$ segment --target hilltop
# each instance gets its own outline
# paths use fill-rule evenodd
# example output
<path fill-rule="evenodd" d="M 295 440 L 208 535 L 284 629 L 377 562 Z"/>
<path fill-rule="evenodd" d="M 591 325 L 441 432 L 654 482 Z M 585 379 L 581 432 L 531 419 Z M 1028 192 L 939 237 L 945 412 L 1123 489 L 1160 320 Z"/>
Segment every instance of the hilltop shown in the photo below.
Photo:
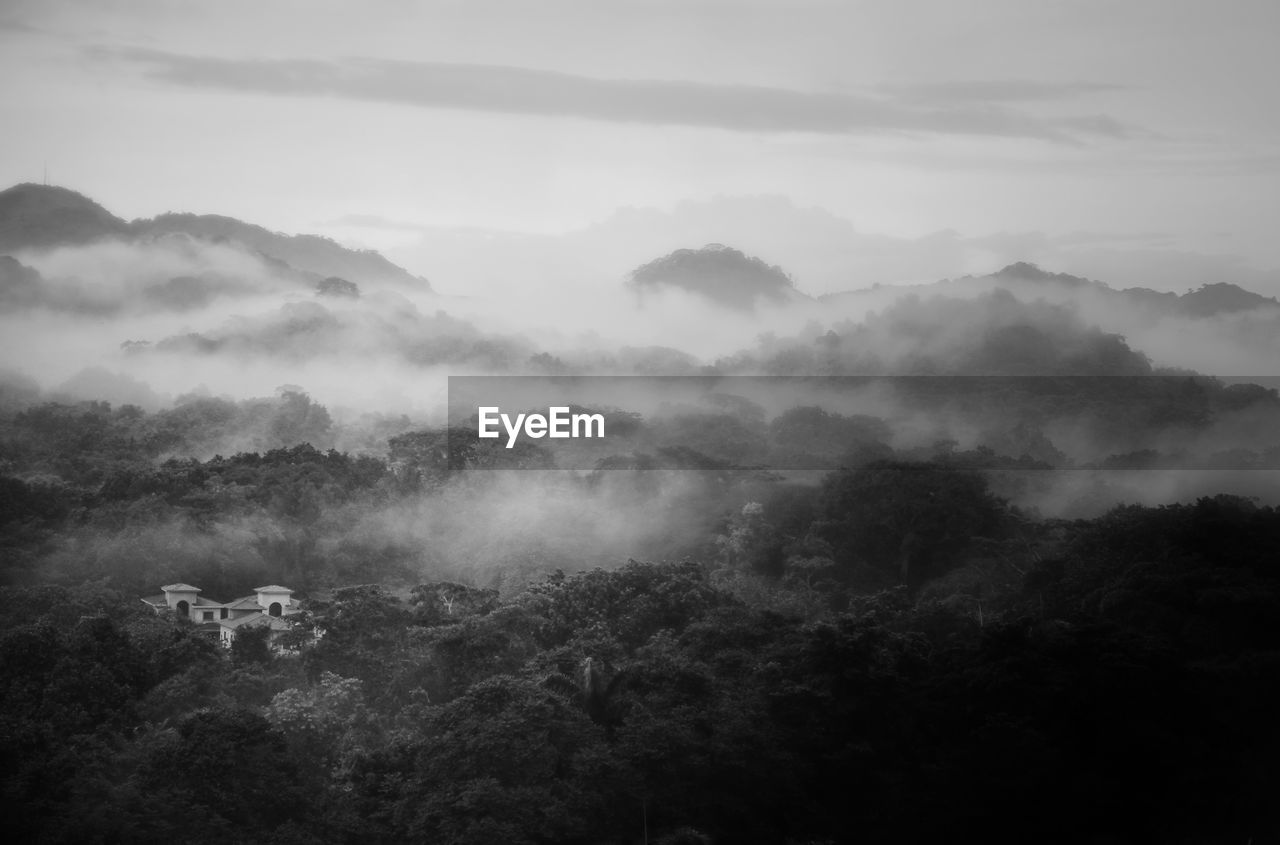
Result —
<path fill-rule="evenodd" d="M 780 304 L 807 297 L 795 290 L 793 280 L 782 268 L 728 246 L 713 242 L 699 249 L 679 249 L 645 264 L 631 272 L 629 284 L 638 291 L 654 290 L 665 286 L 695 293 L 724 306 L 744 310 L 751 310 L 762 300 Z"/>
<path fill-rule="evenodd" d="M 1027 262 L 1016 262 L 988 275 L 962 277 L 917 285 L 889 286 L 877 285 L 871 288 L 821 295 L 817 300 L 831 306 L 854 303 L 863 298 L 891 294 L 945 295 L 993 289 L 1004 290 L 1020 297 L 1030 296 L 1079 302 L 1086 298 L 1123 306 L 1154 317 L 1206 318 L 1220 315 L 1280 308 L 1280 300 L 1263 296 L 1231 283 L 1209 283 L 1181 295 L 1144 288 L 1114 288 L 1103 282 L 1046 270 Z"/>
<path fill-rule="evenodd" d="M 364 283 L 373 282 L 419 286 L 427 284 L 427 280 L 414 276 L 373 250 L 351 250 L 328 238 L 306 234 L 289 235 L 270 231 L 263 227 L 222 215 L 199 215 L 187 213 L 166 213 L 151 219 L 137 220 L 130 225 L 132 230 L 138 237 L 154 237 L 177 233 L 212 241 L 228 240 L 240 243 L 302 271 Z"/>
<path fill-rule="evenodd" d="M 80 244 L 111 237 L 129 237 L 130 225 L 112 214 L 99 204 L 81 194 L 65 188 L 24 183 L 0 192 L 0 252 L 6 253 L 26 248 L 39 248 Z"/>
<path fill-rule="evenodd" d="M 0 254 L 65 246 L 76 246 L 110 239 L 140 242 L 175 234 L 211 242 L 233 242 L 293 269 L 319 277 L 337 277 L 357 283 L 393 284 L 419 291 L 431 290 L 428 280 L 412 274 L 373 251 L 349 249 L 330 239 L 314 235 L 287 235 L 227 216 L 172 213 L 126 222 L 90 198 L 67 188 L 23 183 L 0 192 Z"/>

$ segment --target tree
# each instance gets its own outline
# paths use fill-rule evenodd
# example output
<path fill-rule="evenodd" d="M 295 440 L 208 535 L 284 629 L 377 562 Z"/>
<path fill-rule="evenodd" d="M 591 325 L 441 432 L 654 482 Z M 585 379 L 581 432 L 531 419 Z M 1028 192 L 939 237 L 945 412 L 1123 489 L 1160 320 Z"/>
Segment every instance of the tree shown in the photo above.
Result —
<path fill-rule="evenodd" d="M 749 501 L 729 522 L 726 532 L 716 538 L 726 568 L 731 571 L 742 571 L 781 576 L 785 558 L 782 549 L 782 543 L 775 528 L 765 520 L 763 504 Z"/>
<path fill-rule="evenodd" d="M 263 716 L 246 709 L 209 709 L 196 712 L 182 720 L 175 729 L 161 734 L 149 752 L 142 768 L 142 784 L 152 791 L 154 808 L 177 818 L 202 816 L 216 829 L 267 832 L 291 819 L 305 818 L 306 801 L 298 786 L 298 770 L 283 736 Z"/>
<path fill-rule="evenodd" d="M 265 665 L 271 661 L 271 654 L 269 646 L 270 629 L 265 626 L 252 627 L 248 626 L 243 626 L 237 631 L 231 647 L 231 657 L 236 663 Z"/>
<path fill-rule="evenodd" d="M 500 675 L 475 684 L 463 697 L 431 713 L 424 737 L 395 755 L 410 761 L 407 772 L 392 771 L 380 788 L 391 804 L 386 810 L 395 823 L 396 841 L 471 843 L 599 842 L 590 833 L 609 829 L 604 802 L 617 778 L 616 765 L 610 761 L 600 732 L 579 709 L 567 705 L 534 682 Z"/>
<path fill-rule="evenodd" d="M 884 573 L 896 573 L 898 582 L 914 587 L 958 564 L 974 538 L 996 536 L 1001 528 L 1004 503 L 989 493 L 985 478 L 978 473 L 951 468 L 936 462 L 916 464 L 881 460 L 858 470 L 842 470 L 826 477 L 823 488 L 825 518 L 821 532 L 836 550 L 837 562 L 848 570 L 861 563 Z"/>
<path fill-rule="evenodd" d="M 794 282 L 780 266 L 772 266 L 755 257 L 749 257 L 740 251 L 720 244 L 709 244 L 700 249 L 680 249 L 641 266 L 632 272 L 629 284 L 632 289 L 638 292 L 669 286 L 702 295 L 722 306 L 744 310 L 753 309 L 758 299 L 785 300 L 794 294 Z"/>
<path fill-rule="evenodd" d="M 478 588 L 452 582 L 437 582 L 414 587 L 411 593 L 411 600 L 414 606 L 415 621 L 419 624 L 430 625 L 453 623 L 471 615 L 488 613 L 498 606 L 498 595 L 496 590 Z"/>
<path fill-rule="evenodd" d="M 447 481 L 451 470 L 464 468 L 473 450 L 461 427 L 456 429 L 412 431 L 391 437 L 388 442 L 390 469 L 405 490 L 410 491 L 439 489 Z M 458 453 L 455 464 L 453 450 L 456 445 Z"/>
<path fill-rule="evenodd" d="M 355 299 L 360 297 L 360 290 L 357 284 L 336 276 L 332 276 L 324 279 L 315 285 L 317 295 L 341 298 L 350 298 Z"/>
<path fill-rule="evenodd" d="M 349 771 L 354 758 L 362 749 L 373 727 L 371 715 L 365 704 L 361 681 L 342 677 L 323 671 L 318 684 L 306 689 L 290 688 L 276 694 L 266 712 L 267 719 L 285 734 L 292 750 L 302 761 L 316 766 L 326 773 L 342 774 Z"/>
<path fill-rule="evenodd" d="M 325 407 L 315 402 L 305 393 L 289 385 L 281 388 L 279 397 L 269 419 L 267 432 L 274 446 L 290 446 L 303 443 L 315 445 L 326 445 L 331 438 L 332 420 Z"/>

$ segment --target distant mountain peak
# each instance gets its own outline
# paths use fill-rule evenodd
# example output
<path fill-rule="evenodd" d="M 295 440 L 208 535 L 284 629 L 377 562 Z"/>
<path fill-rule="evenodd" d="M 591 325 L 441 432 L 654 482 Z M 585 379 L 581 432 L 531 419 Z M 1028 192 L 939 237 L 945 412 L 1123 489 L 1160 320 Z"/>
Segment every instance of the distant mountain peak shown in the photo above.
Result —
<path fill-rule="evenodd" d="M 108 215 L 103 207 L 88 197 L 71 189 L 60 186 L 27 182 L 16 184 L 0 192 L 0 203 L 18 202 L 41 203 L 49 207 L 57 206 L 70 207 L 88 207 Z"/>
<path fill-rule="evenodd" d="M 0 251 L 6 252 L 25 247 L 47 247 L 65 244 L 81 244 L 107 237 L 127 235 L 128 224 L 88 197 L 67 188 L 23 182 L 0 192 Z"/>
<path fill-rule="evenodd" d="M 1266 297 L 1233 284 L 1220 282 L 1204 284 L 1200 288 L 1182 295 L 1178 299 L 1178 308 L 1188 315 L 1202 317 L 1234 312 L 1247 311 L 1255 308 L 1280 306 L 1280 302 L 1272 297 Z"/>
<path fill-rule="evenodd" d="M 1044 270 L 1036 264 L 1028 262 L 1020 261 L 1009 265 L 991 274 L 993 278 L 1002 279 L 1015 279 L 1042 282 L 1052 282 L 1076 286 L 1095 285 L 1099 283 L 1065 273 L 1056 273 Z"/>
<path fill-rule="evenodd" d="M 359 283 L 388 283 L 421 291 L 430 291 L 428 280 L 413 275 L 374 251 L 349 249 L 328 238 L 315 235 L 287 235 L 227 216 L 169 213 L 126 223 L 86 196 L 67 188 L 26 183 L 0 191 L 0 254 L 25 249 L 45 249 L 60 246 L 76 246 L 108 238 L 143 242 L 177 234 L 214 242 L 236 242 L 272 261 L 280 262 L 319 279 L 336 276 Z"/>
<path fill-rule="evenodd" d="M 1051 292 L 1051 286 L 1061 288 L 1049 299 L 1075 301 L 1078 296 L 1087 296 L 1097 302 L 1113 302 L 1126 308 L 1138 308 L 1149 317 L 1208 318 L 1221 315 L 1280 309 L 1280 300 L 1253 292 L 1232 283 L 1208 283 L 1181 295 L 1142 287 L 1114 288 L 1105 283 L 1068 274 L 1048 271 L 1031 262 L 1016 262 L 988 275 L 945 279 L 930 284 L 891 286 L 878 285 L 873 288 L 822 295 L 818 300 L 829 303 L 847 301 L 863 296 L 890 294 L 945 295 L 952 291 L 975 289 L 986 290 L 994 280 L 998 289 L 1019 297 L 1039 298 Z"/>
<path fill-rule="evenodd" d="M 1114 289 L 1104 284 L 1063 273 L 1049 272 L 1032 263 L 1016 262 L 992 274 L 992 279 L 1049 282 L 1075 287 L 1090 286 L 1114 295 L 1154 305 L 1161 305 L 1185 316 L 1206 317 L 1267 307 L 1280 306 L 1280 301 L 1249 291 L 1234 284 L 1221 282 L 1205 284 L 1180 296 L 1141 288 Z"/>
<path fill-rule="evenodd" d="M 325 277 L 338 277 L 365 283 L 389 283 L 430 290 L 428 280 L 413 275 L 374 251 L 348 249 L 330 238 L 309 234 L 292 235 L 271 231 L 261 226 L 223 215 L 168 212 L 151 219 L 134 220 L 130 225 L 136 235 L 152 237 L 172 233 L 182 233 L 215 241 L 236 241 L 263 254 L 282 261 L 295 269 Z"/>
<path fill-rule="evenodd" d="M 630 283 L 637 290 L 671 287 L 698 294 L 725 306 L 745 310 L 753 308 L 760 299 L 783 301 L 799 296 L 789 275 L 780 266 L 768 264 L 759 258 L 747 255 L 738 249 L 719 243 L 710 243 L 699 249 L 679 249 L 645 264 L 631 272 Z"/>

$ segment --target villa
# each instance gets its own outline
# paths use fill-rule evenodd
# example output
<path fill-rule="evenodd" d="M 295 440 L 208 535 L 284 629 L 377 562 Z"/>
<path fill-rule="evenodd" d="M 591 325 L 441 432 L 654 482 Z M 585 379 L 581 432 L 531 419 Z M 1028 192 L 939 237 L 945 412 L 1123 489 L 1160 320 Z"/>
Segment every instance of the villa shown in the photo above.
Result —
<path fill-rule="evenodd" d="M 225 647 L 230 648 L 239 630 L 264 627 L 269 630 L 269 641 L 274 645 L 284 631 L 289 629 L 288 617 L 302 611 L 299 603 L 292 598 L 292 589 L 276 585 L 258 587 L 253 594 L 226 602 L 217 602 L 201 596 L 201 589 L 185 583 L 176 583 L 162 587 L 161 594 L 140 599 L 157 613 L 172 613 L 189 619 L 197 625 L 199 631 L 218 640 Z"/>

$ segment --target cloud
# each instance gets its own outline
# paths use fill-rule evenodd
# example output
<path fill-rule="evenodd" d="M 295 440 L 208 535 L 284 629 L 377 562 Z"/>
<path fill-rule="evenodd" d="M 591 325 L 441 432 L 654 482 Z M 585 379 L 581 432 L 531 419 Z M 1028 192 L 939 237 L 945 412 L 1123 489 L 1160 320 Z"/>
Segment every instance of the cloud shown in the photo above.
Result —
<path fill-rule="evenodd" d="M 1026 80 L 973 80 L 910 84 L 884 85 L 877 89 L 900 99 L 930 102 L 976 101 L 981 102 L 1032 102 L 1071 99 L 1086 95 L 1124 90 L 1125 86 L 1110 83 L 1088 82 L 1050 82 Z"/>
<path fill-rule="evenodd" d="M 1122 122 L 1106 114 L 1095 114 L 1064 117 L 1052 121 L 1053 125 L 1064 130 L 1118 139 L 1146 138 L 1155 139 L 1163 137 L 1158 134 L 1146 129 Z"/>
<path fill-rule="evenodd" d="M 1146 244 L 1169 248 L 1175 244 L 1176 236 L 1170 232 L 1153 231 L 1137 232 L 1106 232 L 1078 230 L 1053 238 L 1060 246 L 1072 246 L 1110 244 Z"/>
<path fill-rule="evenodd" d="M 1280 277 L 1275 266 L 1258 265 L 1224 247 L 1212 252 L 1178 247 L 1182 242 L 1173 232 L 1081 230 L 1060 234 L 1038 230 L 974 234 L 943 230 L 919 237 L 898 237 L 861 230 L 846 218 L 817 207 L 802 207 L 783 196 L 723 196 L 708 200 L 686 201 L 667 211 L 651 208 L 627 208 L 589 227 L 556 235 L 535 235 L 476 230 L 468 234 L 435 226 L 415 241 L 406 240 L 387 249 L 389 259 L 430 276 L 440 291 L 478 293 L 507 298 L 525 290 L 530 277 L 555 279 L 558 289 L 587 290 L 620 282 L 629 270 L 678 248 L 696 248 L 708 243 L 724 243 L 783 267 L 803 292 L 813 296 L 887 284 L 926 283 L 963 274 L 982 275 L 1019 261 L 1034 262 L 1047 269 L 1100 280 L 1116 287 L 1148 287 L 1181 292 L 1210 282 L 1231 282 L 1270 296 L 1280 294 Z"/>
<path fill-rule="evenodd" d="M 41 34 L 47 31 L 35 26 L 10 14 L 0 15 L 0 33 L 8 32 L 26 34 Z"/>
<path fill-rule="evenodd" d="M 397 220 L 374 214 L 346 214 L 330 220 L 320 222 L 315 225 L 324 228 L 347 227 L 377 229 L 392 231 L 415 232 L 429 231 L 433 228 L 425 224 L 408 221 Z"/>
<path fill-rule="evenodd" d="M 883 92 L 866 94 L 811 92 L 760 86 L 708 84 L 685 81 L 607 79 L 525 68 L 471 64 L 350 59 L 336 61 L 240 59 L 185 55 L 150 49 L 94 47 L 89 54 L 100 60 L 115 60 L 140 67 L 148 78 L 174 85 L 298 97 L 324 97 L 403 104 L 410 106 L 581 118 L 613 122 L 692 126 L 751 132 L 872 133 L 913 133 L 1030 138 L 1063 143 L 1078 143 L 1082 137 L 1125 137 L 1122 124 L 1104 116 L 1046 120 L 994 101 L 964 102 L 927 102 Z"/>

